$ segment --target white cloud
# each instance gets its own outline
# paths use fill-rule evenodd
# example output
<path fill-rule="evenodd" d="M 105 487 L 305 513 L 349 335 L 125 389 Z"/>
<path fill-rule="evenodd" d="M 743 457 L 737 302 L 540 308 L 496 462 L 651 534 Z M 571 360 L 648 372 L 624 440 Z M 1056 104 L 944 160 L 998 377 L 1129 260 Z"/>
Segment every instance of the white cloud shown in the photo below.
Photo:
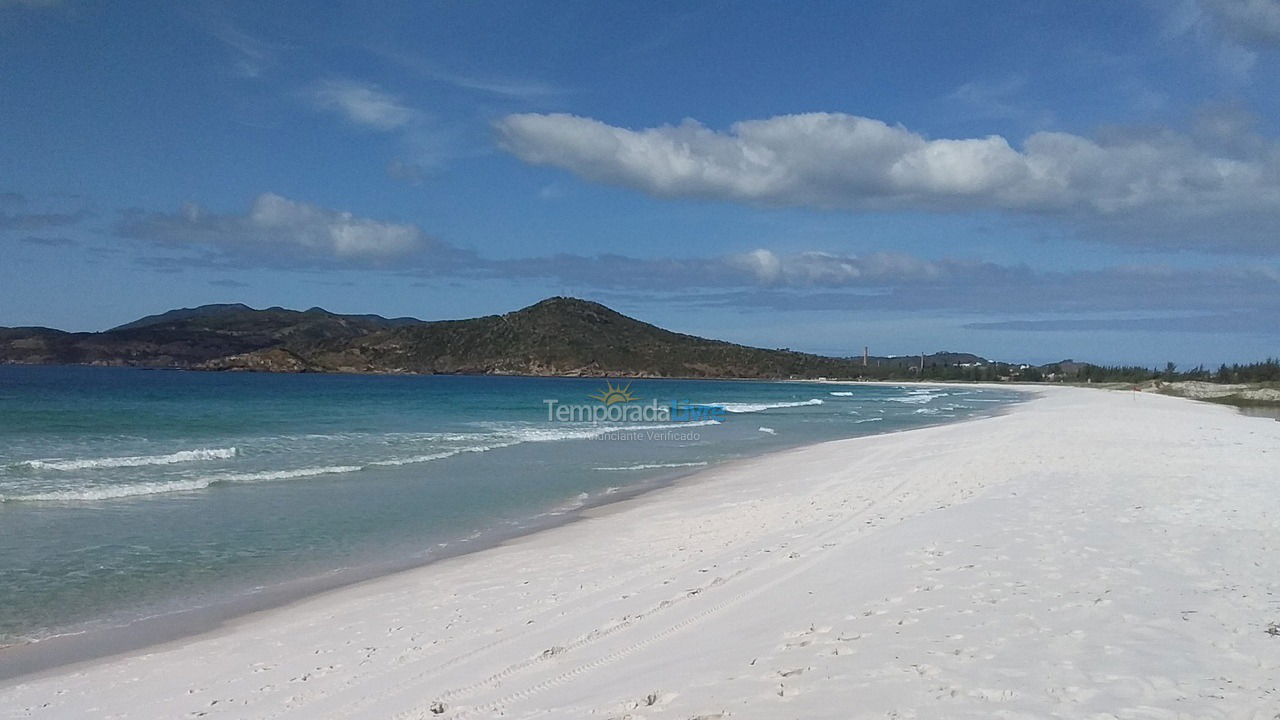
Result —
<path fill-rule="evenodd" d="M 350 122 L 380 131 L 389 131 L 404 127 L 418 118 L 416 111 L 406 106 L 397 98 L 372 85 L 349 80 L 331 79 L 320 83 L 311 92 L 312 99 L 319 107 L 337 112 Z"/>
<path fill-rule="evenodd" d="M 244 213 L 221 214 L 189 203 L 173 213 L 131 213 L 117 227 L 118 235 L 174 251 L 139 259 L 143 264 L 167 271 L 192 266 L 229 270 L 266 267 L 286 269 L 363 268 L 422 276 L 444 276 L 462 280 L 532 281 L 597 292 L 635 293 L 637 297 L 739 308 L 765 307 L 782 310 L 921 311 L 985 315 L 1014 311 L 1071 313 L 1144 312 L 1250 313 L 1260 331 L 1273 332 L 1280 309 L 1280 268 L 1257 262 L 1215 267 L 1181 268 L 1152 265 L 1060 272 L 954 258 L 925 258 L 888 251 L 855 255 L 823 252 L 783 252 L 763 247 L 736 254 L 673 258 L 567 254 L 493 260 L 428 237 L 417 225 L 376 219 L 306 203 L 267 192 L 258 196 Z"/>
<path fill-rule="evenodd" d="M 676 258 L 641 258 L 618 255 L 587 256 L 566 254 L 505 260 L 476 260 L 467 267 L 476 276 L 510 278 L 544 278 L 575 286 L 620 289 L 643 289 L 657 291 L 719 290 L 748 288 L 804 291 L 827 288 L 842 288 L 875 291 L 883 288 L 904 285 L 929 285 L 981 278 L 998 279 L 1022 271 L 987 263 L 952 259 L 928 260 L 898 253 L 882 252 L 854 255 L 817 252 L 780 253 L 763 247 L 746 252 L 716 256 Z"/>
<path fill-rule="evenodd" d="M 1164 33 L 1166 38 L 1180 45 L 1190 40 L 1200 46 L 1220 72 L 1221 81 L 1231 86 L 1245 86 L 1251 82 L 1254 69 L 1263 53 L 1280 49 L 1280 0 L 1180 0 L 1161 4 L 1166 11 Z"/>
<path fill-rule="evenodd" d="M 339 258 L 362 257 L 388 257 L 402 255 L 415 249 L 422 239 L 422 232 L 414 225 L 392 223 L 357 217 L 351 213 L 328 210 L 310 204 L 294 201 L 272 193 L 264 193 L 256 199 L 245 221 L 246 226 L 261 231 L 261 237 L 269 241 L 289 243 L 332 254 Z"/>
<path fill-rule="evenodd" d="M 407 104 L 398 96 L 385 92 L 375 85 L 348 80 L 331 79 L 313 85 L 305 96 L 315 107 L 337 114 L 354 126 L 387 134 L 398 141 L 400 157 L 393 158 L 386 166 L 389 177 L 412 184 L 419 184 L 427 173 L 442 165 L 458 153 L 457 147 L 462 140 L 460 130 L 454 126 L 443 124 L 431 114 Z"/>
<path fill-rule="evenodd" d="M 593 119 L 564 114 L 511 114 L 496 124 L 504 147 L 526 162 L 564 168 L 588 179 L 620 185 L 665 197 L 703 197 L 767 205 L 869 210 L 916 210 L 945 211 L 991 209 L 1020 213 L 1057 214 L 1101 221 L 1181 217 L 1218 219 L 1238 214 L 1280 216 L 1280 147 L 1271 141 L 1254 142 L 1261 152 L 1247 155 L 1208 151 L 1190 137 L 1169 131 L 1117 134 L 1097 140 L 1062 132 L 1035 132 L 1017 148 L 1000 135 L 959 139 L 935 139 L 874 119 L 835 113 L 812 113 L 738 122 L 722 133 L 688 119 L 679 125 L 636 130 L 612 126 Z M 1258 245 L 1257 237 L 1220 240 L 1219 245 Z M 1276 249 L 1274 236 L 1265 241 Z"/>
<path fill-rule="evenodd" d="M 289 199 L 268 191 L 257 197 L 246 214 L 216 214 L 193 204 L 184 205 L 177 213 L 136 214 L 125 218 L 118 229 L 121 235 L 177 248 L 193 248 L 214 252 L 217 260 L 250 261 L 260 264 L 283 266 L 326 264 L 379 266 L 410 257 L 443 259 L 456 255 L 458 251 L 430 238 L 417 225 L 376 220 Z"/>
<path fill-rule="evenodd" d="M 897 253 L 876 253 L 860 256 L 851 256 L 820 252 L 805 252 L 781 255 L 767 249 L 757 249 L 746 253 L 726 256 L 717 261 L 727 268 L 741 273 L 747 284 L 775 287 L 801 287 L 873 286 L 887 282 L 914 282 L 938 280 L 953 274 L 960 264 L 955 261 L 929 261 Z"/>

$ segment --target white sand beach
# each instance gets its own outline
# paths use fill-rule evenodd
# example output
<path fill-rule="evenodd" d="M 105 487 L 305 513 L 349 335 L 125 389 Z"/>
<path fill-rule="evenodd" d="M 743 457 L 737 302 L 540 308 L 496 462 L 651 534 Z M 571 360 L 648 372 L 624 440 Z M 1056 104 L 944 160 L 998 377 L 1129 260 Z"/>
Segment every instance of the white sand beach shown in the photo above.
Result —
<path fill-rule="evenodd" d="M 585 519 L 491 549 L 319 595 L 181 641 L 11 681 L 0 687 L 0 716 L 7 718 L 725 718 L 1277 718 L 1280 709 L 1280 423 L 1192 400 L 1090 389 L 1038 388 L 1036 398 L 1005 415 L 921 430 L 826 443 L 706 471 L 672 487 L 596 511 Z"/>

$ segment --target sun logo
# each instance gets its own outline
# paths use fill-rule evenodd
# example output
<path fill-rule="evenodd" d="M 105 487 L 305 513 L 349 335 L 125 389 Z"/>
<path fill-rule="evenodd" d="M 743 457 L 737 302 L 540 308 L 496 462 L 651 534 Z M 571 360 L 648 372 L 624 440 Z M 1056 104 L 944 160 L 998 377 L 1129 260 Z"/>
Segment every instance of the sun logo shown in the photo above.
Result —
<path fill-rule="evenodd" d="M 636 398 L 630 391 L 630 384 L 615 386 L 610 382 L 606 381 L 606 389 L 597 394 L 588 396 L 593 399 L 598 400 L 606 406 L 611 406 L 618 403 L 625 403 L 634 401 Z"/>

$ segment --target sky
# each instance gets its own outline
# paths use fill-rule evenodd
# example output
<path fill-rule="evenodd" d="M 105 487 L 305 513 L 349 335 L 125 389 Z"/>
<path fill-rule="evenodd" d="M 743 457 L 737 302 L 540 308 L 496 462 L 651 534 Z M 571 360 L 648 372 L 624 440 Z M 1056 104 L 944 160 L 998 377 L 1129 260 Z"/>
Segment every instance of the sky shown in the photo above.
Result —
<path fill-rule="evenodd" d="M 1127 2 L 511 2 L 92 2 L 88 0 L 0 0 L 0 325 L 100 330 L 167 309 L 219 302 L 443 319 L 507 312 L 556 294 L 584 297 L 673 330 L 756 345 L 839 355 L 966 351 L 1006 361 L 1205 365 L 1280 357 L 1280 0 L 1134 0 Z"/>

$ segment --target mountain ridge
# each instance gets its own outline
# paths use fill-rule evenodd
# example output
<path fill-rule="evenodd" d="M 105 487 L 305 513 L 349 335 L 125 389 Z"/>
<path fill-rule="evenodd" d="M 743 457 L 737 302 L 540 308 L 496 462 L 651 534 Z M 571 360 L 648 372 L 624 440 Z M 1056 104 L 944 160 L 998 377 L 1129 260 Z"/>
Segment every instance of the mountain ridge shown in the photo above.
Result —
<path fill-rule="evenodd" d="M 336 314 L 316 307 L 303 311 L 274 307 L 258 310 L 238 302 L 169 310 L 97 333 L 71 333 L 45 328 L 0 328 L 0 363 L 104 365 L 232 371 L 672 377 L 816 378 L 867 375 L 862 359 L 831 357 L 780 349 L 764 349 L 674 332 L 625 315 L 594 301 L 558 296 L 503 314 L 456 320 L 423 321 L 415 318 Z M 942 353 L 924 357 L 928 367 L 988 362 L 968 353 Z M 870 359 L 879 367 L 910 368 L 920 361 L 920 356 Z"/>

